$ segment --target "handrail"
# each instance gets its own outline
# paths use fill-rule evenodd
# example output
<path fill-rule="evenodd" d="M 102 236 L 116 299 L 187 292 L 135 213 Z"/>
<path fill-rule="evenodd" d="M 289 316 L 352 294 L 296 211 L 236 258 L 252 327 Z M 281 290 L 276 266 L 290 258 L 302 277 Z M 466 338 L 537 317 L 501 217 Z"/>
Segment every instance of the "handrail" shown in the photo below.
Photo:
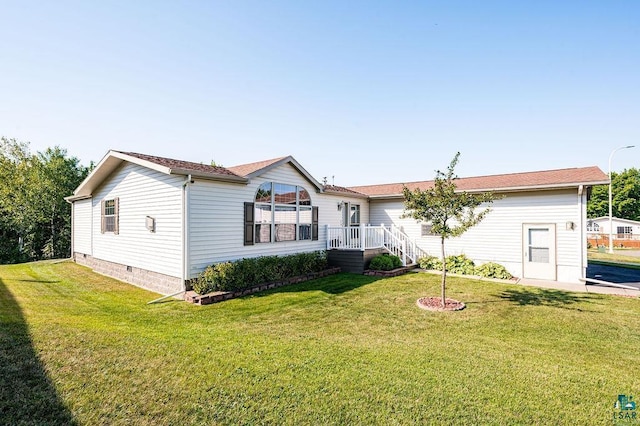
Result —
<path fill-rule="evenodd" d="M 405 266 L 408 263 L 416 263 L 420 257 L 426 256 L 426 252 L 416 245 L 416 243 L 400 229 L 392 225 L 389 229 L 382 224 L 380 226 L 362 225 L 355 227 L 334 227 L 326 226 L 327 234 L 327 250 L 337 249 L 340 250 L 361 250 L 377 248 L 383 248 L 390 253 L 399 256 Z"/>

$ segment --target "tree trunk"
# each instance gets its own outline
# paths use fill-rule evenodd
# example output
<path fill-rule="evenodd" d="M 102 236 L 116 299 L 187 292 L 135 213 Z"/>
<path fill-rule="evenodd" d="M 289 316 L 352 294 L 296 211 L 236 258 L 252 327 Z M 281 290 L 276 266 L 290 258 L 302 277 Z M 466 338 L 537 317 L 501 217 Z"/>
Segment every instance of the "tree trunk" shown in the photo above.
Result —
<path fill-rule="evenodd" d="M 441 303 L 443 308 L 447 307 L 446 306 L 446 298 L 445 294 L 446 288 L 446 267 L 445 246 L 444 237 L 441 237 L 441 250 L 442 270 L 441 293 L 441 299 L 442 297 Z"/>
<path fill-rule="evenodd" d="M 55 206 L 52 213 L 51 222 L 51 254 L 52 258 L 56 258 L 55 241 Z"/>

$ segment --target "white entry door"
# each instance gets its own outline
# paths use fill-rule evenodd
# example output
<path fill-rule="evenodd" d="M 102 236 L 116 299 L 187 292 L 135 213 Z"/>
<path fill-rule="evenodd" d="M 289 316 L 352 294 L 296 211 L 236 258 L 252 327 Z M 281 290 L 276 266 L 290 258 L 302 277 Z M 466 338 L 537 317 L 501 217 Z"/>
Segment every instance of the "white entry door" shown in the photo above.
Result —
<path fill-rule="evenodd" d="M 526 278 L 556 280 L 556 231 L 555 224 L 523 224 L 523 277 Z"/>

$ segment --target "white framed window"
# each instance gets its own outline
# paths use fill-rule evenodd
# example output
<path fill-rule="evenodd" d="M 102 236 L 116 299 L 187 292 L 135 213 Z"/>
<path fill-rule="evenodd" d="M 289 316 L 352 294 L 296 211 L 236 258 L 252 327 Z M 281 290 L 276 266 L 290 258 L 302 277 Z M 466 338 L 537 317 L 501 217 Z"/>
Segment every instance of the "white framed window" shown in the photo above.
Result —
<path fill-rule="evenodd" d="M 358 204 L 350 204 L 349 225 L 352 226 L 356 226 L 360 225 L 360 205 Z"/>
<path fill-rule="evenodd" d="M 304 205 L 299 207 L 298 232 L 298 240 L 312 240 L 312 230 L 313 220 L 312 207 L 309 205 Z"/>
<path fill-rule="evenodd" d="M 296 240 L 297 212 L 296 206 L 288 205 L 275 205 L 274 222 L 275 232 L 274 236 L 276 242 L 281 241 L 292 241 Z"/>
<path fill-rule="evenodd" d="M 114 198 L 112 199 L 106 199 L 101 202 L 101 233 L 110 233 L 119 234 L 119 198 Z"/>
<path fill-rule="evenodd" d="M 618 226 L 617 229 L 617 238 L 624 239 L 628 239 L 632 237 L 632 227 L 630 226 Z"/>
<path fill-rule="evenodd" d="M 255 242 L 271 242 L 272 214 L 272 206 L 269 204 L 260 204 L 256 203 L 254 208 L 255 210 Z"/>
<path fill-rule="evenodd" d="M 318 240 L 318 208 L 311 205 L 311 197 L 307 190 L 300 186 L 273 182 L 265 182 L 259 186 L 253 203 L 245 203 L 245 228 L 244 245 L 250 245 L 257 243 L 264 243 L 303 240 Z"/>
<path fill-rule="evenodd" d="M 590 232 L 599 232 L 600 230 L 599 224 L 595 222 L 591 221 L 588 221 L 587 224 L 587 231 Z"/>

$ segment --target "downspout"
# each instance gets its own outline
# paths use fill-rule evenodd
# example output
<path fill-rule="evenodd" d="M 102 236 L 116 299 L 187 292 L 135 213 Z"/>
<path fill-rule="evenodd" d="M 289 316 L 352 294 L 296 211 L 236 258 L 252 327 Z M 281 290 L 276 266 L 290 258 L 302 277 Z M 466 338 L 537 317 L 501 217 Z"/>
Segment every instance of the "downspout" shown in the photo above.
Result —
<path fill-rule="evenodd" d="M 71 201 L 71 244 L 70 259 L 75 260 L 74 251 L 74 242 L 75 230 L 74 217 L 75 203 Z"/>
<path fill-rule="evenodd" d="M 186 281 L 188 280 L 189 268 L 189 216 L 188 218 L 189 210 L 189 185 L 192 180 L 192 176 L 190 173 L 183 184 L 182 208 L 182 227 L 183 251 L 182 255 L 183 259 L 182 272 L 182 280 L 183 292 L 186 292 Z"/>
<path fill-rule="evenodd" d="M 578 191 L 578 197 L 579 219 L 580 245 L 580 260 L 581 278 L 586 278 L 586 262 L 585 241 L 586 237 L 585 233 L 584 212 L 584 205 L 583 201 L 584 195 L 584 186 L 579 184 Z"/>
<path fill-rule="evenodd" d="M 75 261 L 74 250 L 74 239 L 75 231 L 74 220 L 74 216 L 75 202 L 69 200 L 65 198 L 65 201 L 68 202 L 71 206 L 71 222 L 70 220 L 71 226 L 71 251 L 70 256 L 68 260 L 70 260 Z"/>
<path fill-rule="evenodd" d="M 190 173 L 182 184 L 182 231 L 181 235 L 182 241 L 182 269 L 181 273 L 182 289 L 175 293 L 158 298 L 146 303 L 151 304 L 159 302 L 169 298 L 177 296 L 186 292 L 186 284 L 188 272 L 188 222 L 188 187 L 192 180 L 192 176 Z"/>

